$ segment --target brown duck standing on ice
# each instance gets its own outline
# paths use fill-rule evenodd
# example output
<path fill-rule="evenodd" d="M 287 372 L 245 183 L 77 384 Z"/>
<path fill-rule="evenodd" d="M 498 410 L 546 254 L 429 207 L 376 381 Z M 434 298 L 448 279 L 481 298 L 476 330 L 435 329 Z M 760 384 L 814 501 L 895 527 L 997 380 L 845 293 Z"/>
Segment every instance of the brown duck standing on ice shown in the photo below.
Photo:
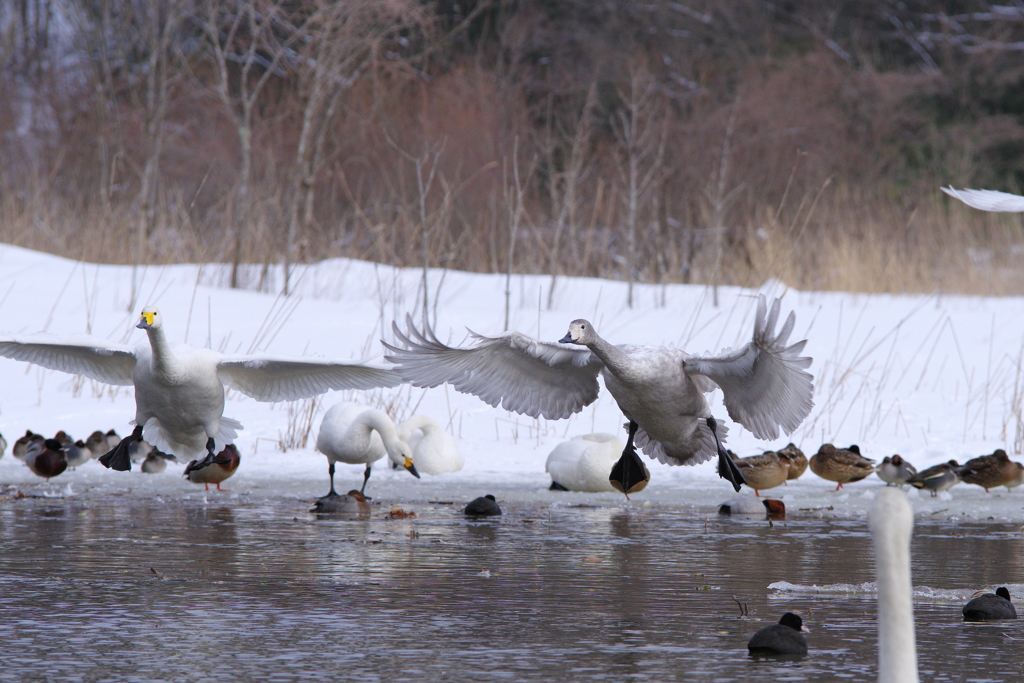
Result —
<path fill-rule="evenodd" d="M 838 483 L 835 490 L 840 490 L 844 484 L 860 481 L 875 471 L 874 462 L 861 455 L 859 447 L 855 444 L 845 449 L 837 449 L 832 443 L 822 444 L 817 454 L 811 457 L 809 464 L 810 470 L 821 478 Z"/>
<path fill-rule="evenodd" d="M 963 482 L 982 486 L 988 493 L 990 488 L 1005 485 L 1015 480 L 1018 475 L 1018 466 L 1010 460 L 1006 452 L 1002 449 L 998 449 L 992 454 L 969 459 L 957 472 Z"/>
<path fill-rule="evenodd" d="M 788 464 L 788 480 L 794 480 L 800 477 L 806 470 L 808 466 L 808 460 L 804 453 L 794 443 L 789 443 L 786 447 L 775 452 Z"/>
<path fill-rule="evenodd" d="M 183 475 L 192 482 L 205 484 L 205 490 L 209 490 L 209 484 L 214 483 L 218 491 L 225 491 L 220 486 L 221 482 L 233 475 L 240 465 L 240 455 L 234 444 L 228 443 L 221 452 L 217 453 L 212 465 L 205 467 L 197 467 L 200 461 L 194 459 L 188 463 Z"/>
<path fill-rule="evenodd" d="M 788 462 L 772 451 L 767 451 L 762 454 L 743 458 L 734 458 L 735 463 L 744 477 L 746 485 L 755 490 L 755 496 L 760 497 L 759 491 L 774 488 L 783 484 L 787 481 L 789 472 Z"/>

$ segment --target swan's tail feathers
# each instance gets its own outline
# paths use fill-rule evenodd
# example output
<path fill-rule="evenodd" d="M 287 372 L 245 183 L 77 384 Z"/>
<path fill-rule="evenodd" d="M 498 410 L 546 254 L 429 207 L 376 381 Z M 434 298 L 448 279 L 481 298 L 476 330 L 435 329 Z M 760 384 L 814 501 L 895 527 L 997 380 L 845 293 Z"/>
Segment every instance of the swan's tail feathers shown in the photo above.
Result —
<path fill-rule="evenodd" d="M 638 429 L 635 438 L 636 445 L 649 457 L 667 465 L 676 466 L 693 466 L 710 460 L 718 454 L 718 449 L 715 437 L 703 419 L 698 419 L 696 433 L 685 446 L 666 449 L 665 445 L 651 437 L 642 427 Z M 716 428 L 720 440 L 724 441 L 729 431 L 726 425 L 719 423 Z"/>
<path fill-rule="evenodd" d="M 222 448 L 236 439 L 239 431 L 243 430 L 243 425 L 238 421 L 234 419 L 222 416 L 219 423 L 219 428 L 215 440 L 218 447 Z"/>
<path fill-rule="evenodd" d="M 185 461 L 206 455 L 208 451 L 206 444 L 207 439 L 203 438 L 203 445 L 187 445 L 174 438 L 163 426 L 157 418 L 151 417 L 146 422 L 143 429 L 143 438 L 157 449 L 174 454 Z M 217 448 L 222 448 L 229 443 L 233 443 L 243 426 L 238 420 L 221 416 L 219 423 L 217 433 L 214 439 Z"/>

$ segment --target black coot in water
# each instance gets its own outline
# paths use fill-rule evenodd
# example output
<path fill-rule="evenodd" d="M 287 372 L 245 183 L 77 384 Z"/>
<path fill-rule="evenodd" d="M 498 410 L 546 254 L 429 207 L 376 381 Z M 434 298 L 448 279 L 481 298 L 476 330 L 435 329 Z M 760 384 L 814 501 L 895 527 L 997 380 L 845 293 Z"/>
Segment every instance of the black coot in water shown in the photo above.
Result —
<path fill-rule="evenodd" d="M 986 593 L 972 599 L 964 606 L 962 611 L 964 621 L 991 621 L 1017 618 L 1016 610 L 1010 599 L 1010 595 L 1006 587 L 1000 587 L 994 593 Z"/>
<path fill-rule="evenodd" d="M 468 504 L 464 510 L 464 514 L 472 516 L 492 516 L 501 515 L 502 512 L 493 495 L 489 494 L 485 496 L 476 498 Z"/>
<path fill-rule="evenodd" d="M 803 625 L 801 617 L 788 611 L 781 618 L 778 623 L 763 628 L 756 632 L 748 643 L 748 649 L 752 655 L 807 655 L 808 649 L 803 632 L 810 632 Z"/>

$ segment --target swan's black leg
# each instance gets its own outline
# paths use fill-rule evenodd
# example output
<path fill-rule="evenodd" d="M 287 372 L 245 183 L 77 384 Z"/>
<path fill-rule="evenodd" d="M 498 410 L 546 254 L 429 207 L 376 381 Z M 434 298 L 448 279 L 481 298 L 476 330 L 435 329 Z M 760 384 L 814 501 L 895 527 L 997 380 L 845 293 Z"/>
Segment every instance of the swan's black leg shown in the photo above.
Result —
<path fill-rule="evenodd" d="M 609 478 L 610 483 L 616 488 L 628 496 L 629 493 L 638 491 L 645 487 L 650 478 L 649 472 L 635 450 L 634 439 L 638 427 L 637 423 L 630 421 L 627 443 L 620 458 L 612 468 Z"/>
<path fill-rule="evenodd" d="M 187 467 L 187 471 L 192 471 L 202 469 L 215 463 L 220 464 L 227 464 L 231 460 L 216 455 L 215 450 L 215 442 L 213 437 L 209 437 L 206 445 L 207 453 L 204 458 Z"/>
<path fill-rule="evenodd" d="M 330 490 L 326 497 L 336 496 L 338 495 L 336 492 L 334 482 L 335 468 L 335 464 L 333 461 L 329 461 L 330 488 Z"/>
<path fill-rule="evenodd" d="M 121 440 L 117 446 L 109 451 L 99 458 L 100 463 L 106 467 L 118 471 L 131 471 L 131 462 L 129 448 L 131 444 L 142 440 L 143 427 L 140 425 L 135 427 L 132 433 Z"/>
<path fill-rule="evenodd" d="M 717 434 L 717 422 L 713 416 L 708 416 L 706 419 L 709 428 L 714 436 L 719 457 L 718 472 L 721 477 L 729 481 L 737 492 L 740 491 L 742 485 L 746 483 L 744 476 L 738 467 L 722 445 Z"/>
<path fill-rule="evenodd" d="M 364 495 L 367 500 L 371 500 L 371 497 L 366 497 L 364 491 L 369 478 L 371 473 L 371 467 L 368 463 L 364 472 L 364 477 L 362 486 L 360 490 L 360 494 Z"/>

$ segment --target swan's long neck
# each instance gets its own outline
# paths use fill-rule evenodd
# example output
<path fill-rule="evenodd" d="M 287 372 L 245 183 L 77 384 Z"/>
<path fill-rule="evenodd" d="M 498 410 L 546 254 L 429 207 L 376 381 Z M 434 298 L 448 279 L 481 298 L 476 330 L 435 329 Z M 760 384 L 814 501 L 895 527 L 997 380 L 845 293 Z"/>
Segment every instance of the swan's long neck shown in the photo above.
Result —
<path fill-rule="evenodd" d="M 373 409 L 364 411 L 358 418 L 368 429 L 374 430 L 379 433 L 390 458 L 397 462 L 402 462 L 401 453 L 410 451 L 399 436 L 394 423 L 388 415 L 382 411 Z"/>
<path fill-rule="evenodd" d="M 178 361 L 172 351 L 162 328 L 158 327 L 146 329 L 152 351 L 153 365 L 155 372 L 161 376 L 170 377 L 180 373 Z"/>
<path fill-rule="evenodd" d="M 910 541 L 913 521 L 912 512 L 903 491 L 887 487 L 879 490 L 869 515 L 876 561 L 878 600 L 879 683 L 913 683 L 918 681 L 915 629 L 913 615 L 910 564 Z"/>
<path fill-rule="evenodd" d="M 592 339 L 587 343 L 587 347 L 614 373 L 618 370 L 625 368 L 627 361 L 626 355 L 618 348 L 605 340 L 592 331 Z"/>
<path fill-rule="evenodd" d="M 425 435 L 437 427 L 436 422 L 430 417 L 426 415 L 414 415 L 404 421 L 398 426 L 397 431 L 398 435 L 402 440 L 407 441 L 417 429 L 422 431 Z"/>

